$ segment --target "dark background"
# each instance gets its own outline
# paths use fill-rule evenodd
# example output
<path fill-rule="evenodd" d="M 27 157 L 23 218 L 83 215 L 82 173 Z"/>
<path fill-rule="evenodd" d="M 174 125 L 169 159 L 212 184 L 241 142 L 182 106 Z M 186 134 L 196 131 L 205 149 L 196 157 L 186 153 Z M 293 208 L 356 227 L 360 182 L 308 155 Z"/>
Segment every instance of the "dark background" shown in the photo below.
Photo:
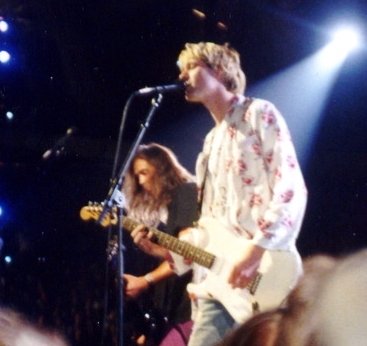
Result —
<path fill-rule="evenodd" d="M 102 304 L 106 288 L 104 282 L 106 263 L 106 232 L 95 224 L 82 222 L 78 211 L 91 200 L 103 201 L 109 188 L 120 124 L 125 103 L 132 92 L 145 86 L 169 84 L 177 79 L 178 70 L 175 63 L 184 43 L 202 41 L 229 42 L 242 54 L 242 61 L 250 86 L 312 54 L 328 42 L 327 26 L 335 20 L 355 20 L 359 24 L 367 23 L 367 4 L 361 1 L 244 0 L 213 1 L 151 0 L 120 1 L 76 0 L 54 1 L 23 0 L 0 1 L 0 15 L 10 22 L 10 32 L 0 35 L 0 48 L 8 48 L 14 57 L 7 65 L 0 65 L 0 202 L 3 212 L 0 218 L 0 235 L 4 243 L 1 253 L 1 302 L 26 314 L 35 321 L 62 330 L 74 345 L 99 345 L 103 317 Z M 365 221 L 367 194 L 366 164 L 367 160 L 366 119 L 367 61 L 365 48 L 345 61 L 332 89 L 321 117 L 317 135 L 310 134 L 311 157 L 302 165 L 309 192 L 309 205 L 298 244 L 303 257 L 320 252 L 339 255 L 367 246 Z M 213 124 L 200 106 L 185 104 L 182 95 L 166 95 L 144 138 L 144 142 L 156 141 L 169 146 L 175 151 L 181 162 L 193 172 L 195 159 L 201 147 L 203 137 Z M 150 97 L 134 99 L 129 110 L 119 162 L 123 159 L 149 109 Z M 72 125 L 78 131 L 68 139 L 63 155 L 43 161 L 42 154 L 56 143 Z M 125 239 L 127 244 L 126 269 L 139 271 L 139 263 L 147 260 Z M 111 297 L 114 291 L 113 278 L 117 268 L 109 262 L 109 288 Z M 16 114 L 12 122 L 5 118 L 5 111 L 10 109 Z M 193 7 L 205 13 L 207 18 L 201 19 L 193 14 Z M 6 264 L 3 258 L 8 255 L 12 257 L 12 263 Z"/>

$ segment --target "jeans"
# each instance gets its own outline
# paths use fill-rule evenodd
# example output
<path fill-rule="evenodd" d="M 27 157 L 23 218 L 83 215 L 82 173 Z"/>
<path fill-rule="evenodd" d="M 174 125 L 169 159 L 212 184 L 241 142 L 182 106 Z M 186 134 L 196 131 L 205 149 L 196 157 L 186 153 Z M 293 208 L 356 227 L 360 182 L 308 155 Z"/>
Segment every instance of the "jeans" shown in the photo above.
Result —
<path fill-rule="evenodd" d="M 229 314 L 222 304 L 214 300 L 199 299 L 193 328 L 188 345 L 189 346 L 211 346 L 222 340 L 226 333 L 232 329 L 235 325 L 235 321 Z"/>

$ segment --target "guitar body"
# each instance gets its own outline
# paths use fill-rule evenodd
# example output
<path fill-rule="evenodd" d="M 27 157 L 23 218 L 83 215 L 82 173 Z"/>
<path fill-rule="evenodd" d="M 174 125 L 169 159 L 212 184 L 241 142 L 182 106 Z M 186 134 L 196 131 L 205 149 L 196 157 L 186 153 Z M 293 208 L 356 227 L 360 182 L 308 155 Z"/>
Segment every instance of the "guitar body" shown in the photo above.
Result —
<path fill-rule="evenodd" d="M 259 269 L 259 274 L 252 287 L 243 289 L 235 288 L 228 284 L 228 279 L 234 265 L 240 258 L 249 242 L 247 239 L 236 235 L 226 230 L 216 221 L 212 219 L 201 219 L 199 232 L 205 233 L 200 236 L 201 244 L 194 245 L 205 248 L 206 251 L 215 255 L 215 259 L 214 263 L 210 269 L 205 269 L 205 279 L 198 283 L 190 283 L 187 288 L 190 295 L 200 298 L 215 299 L 221 302 L 235 320 L 237 322 L 241 323 L 253 314 L 253 304 L 256 304 L 261 311 L 274 308 L 280 305 L 294 286 L 302 272 L 302 261 L 297 251 L 271 251 L 267 250 L 264 254 Z M 201 271 L 205 268 L 194 265 L 194 271 L 198 270 Z"/>
<path fill-rule="evenodd" d="M 235 263 L 239 261 L 250 241 L 225 229 L 217 220 L 210 218 L 201 218 L 199 222 L 200 227 L 192 232 L 189 240 L 184 240 L 185 236 L 179 239 L 156 229 L 150 228 L 156 238 L 157 243 L 170 250 L 179 273 L 185 272 L 193 267 L 194 271 L 194 283 L 190 283 L 187 288 L 190 296 L 198 298 L 214 299 L 221 302 L 237 323 L 241 323 L 252 315 L 255 308 L 261 311 L 274 308 L 280 305 L 295 285 L 302 272 L 302 262 L 300 256 L 295 247 L 288 251 L 280 251 L 265 250 L 257 275 L 246 289 L 234 288 L 228 284 L 229 276 Z M 83 220 L 98 219 L 102 209 L 100 205 L 91 205 L 81 208 L 80 215 Z M 140 223 L 125 217 L 122 222 L 125 229 L 131 231 Z M 113 213 L 104 218 L 101 223 L 104 227 L 109 224 L 117 224 L 117 216 Z M 190 259 L 195 264 L 188 266 L 182 258 Z"/>

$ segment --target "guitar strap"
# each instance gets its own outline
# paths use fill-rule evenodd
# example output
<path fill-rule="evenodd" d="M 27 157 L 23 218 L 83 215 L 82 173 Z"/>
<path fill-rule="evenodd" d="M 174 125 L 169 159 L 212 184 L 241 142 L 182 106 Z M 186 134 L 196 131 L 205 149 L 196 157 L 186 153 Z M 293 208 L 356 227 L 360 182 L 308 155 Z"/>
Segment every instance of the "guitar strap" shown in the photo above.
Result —
<path fill-rule="evenodd" d="M 199 190 L 198 209 L 198 217 L 199 219 L 202 213 L 202 207 L 204 192 L 205 184 L 207 179 L 208 169 L 208 164 L 210 155 L 210 151 L 209 154 L 207 158 L 203 180 Z M 211 152 L 211 149 L 210 150 Z"/>

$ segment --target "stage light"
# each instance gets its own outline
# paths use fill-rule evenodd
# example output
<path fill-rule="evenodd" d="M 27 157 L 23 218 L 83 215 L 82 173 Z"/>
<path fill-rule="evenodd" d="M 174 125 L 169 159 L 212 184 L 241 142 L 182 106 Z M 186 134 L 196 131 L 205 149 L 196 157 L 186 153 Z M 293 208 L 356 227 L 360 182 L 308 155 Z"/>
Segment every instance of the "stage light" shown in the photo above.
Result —
<path fill-rule="evenodd" d="M 1 32 L 5 32 L 7 31 L 9 27 L 8 23 L 4 20 L 0 18 L 0 30 Z"/>
<path fill-rule="evenodd" d="M 46 258 L 42 256 L 41 256 L 37 258 L 38 262 L 43 263 L 47 262 L 46 261 Z"/>
<path fill-rule="evenodd" d="M 11 56 L 10 56 L 9 52 L 8 52 L 4 50 L 0 51 L 0 63 L 6 63 L 10 60 Z"/>
<path fill-rule="evenodd" d="M 12 257 L 10 256 L 5 256 L 4 259 L 7 264 L 10 264 L 12 261 Z"/>
<path fill-rule="evenodd" d="M 332 41 L 327 45 L 320 52 L 319 61 L 322 66 L 327 69 L 333 69 L 337 67 L 340 67 L 350 53 L 360 47 L 362 43 L 361 37 L 358 31 L 351 27 L 345 26 L 337 29 L 332 35 Z"/>
<path fill-rule="evenodd" d="M 7 111 L 5 115 L 7 116 L 5 117 L 9 120 L 12 120 L 14 117 L 14 113 L 10 111 Z M 1 211 L 0 214 L 1 216 Z"/>
<path fill-rule="evenodd" d="M 361 39 L 360 34 L 355 28 L 354 28 L 346 26 L 338 28 L 333 35 L 333 39 L 331 43 L 335 48 L 336 52 L 338 50 L 343 53 L 348 53 L 360 47 L 361 43 Z"/>
<path fill-rule="evenodd" d="M 192 11 L 193 15 L 199 19 L 200 20 L 205 20 L 206 18 L 206 14 L 203 12 L 196 9 L 192 9 Z"/>

